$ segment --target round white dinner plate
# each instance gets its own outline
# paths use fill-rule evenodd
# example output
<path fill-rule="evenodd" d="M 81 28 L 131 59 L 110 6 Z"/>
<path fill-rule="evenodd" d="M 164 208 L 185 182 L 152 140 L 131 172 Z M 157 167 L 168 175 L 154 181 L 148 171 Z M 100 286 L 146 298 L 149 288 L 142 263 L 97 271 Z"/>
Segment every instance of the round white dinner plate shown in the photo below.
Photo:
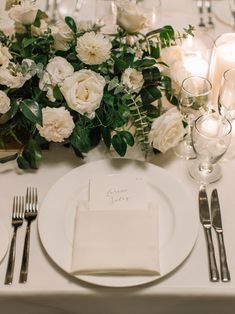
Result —
<path fill-rule="evenodd" d="M 2 261 L 6 254 L 8 247 L 9 240 L 9 236 L 7 231 L 3 223 L 0 220 L 0 262 Z"/>
<path fill-rule="evenodd" d="M 168 274 L 180 265 L 190 253 L 193 247 L 197 237 L 199 224 L 197 210 L 193 205 L 192 193 L 180 182 L 172 175 L 165 170 L 155 165 L 145 162 L 119 158 L 98 161 L 89 163 L 76 168 L 57 181 L 48 192 L 43 202 L 39 213 L 38 222 L 39 232 L 42 244 L 50 257 L 58 266 L 66 272 L 70 274 L 74 222 L 76 207 L 78 200 L 88 200 L 88 188 L 90 176 L 99 175 L 125 174 L 144 176 L 147 181 L 147 195 L 148 201 L 158 204 L 159 210 L 159 236 L 160 276 L 106 276 L 84 275 L 74 276 L 84 281 L 98 285 L 112 287 L 123 287 L 134 286 L 150 282 L 159 279 Z"/>

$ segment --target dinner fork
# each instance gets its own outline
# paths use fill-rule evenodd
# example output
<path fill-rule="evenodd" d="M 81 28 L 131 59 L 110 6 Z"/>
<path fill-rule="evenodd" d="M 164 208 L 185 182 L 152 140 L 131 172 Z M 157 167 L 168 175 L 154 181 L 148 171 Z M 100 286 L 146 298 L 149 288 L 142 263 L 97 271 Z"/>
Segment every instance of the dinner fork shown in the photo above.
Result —
<path fill-rule="evenodd" d="M 16 239 L 17 235 L 17 231 L 19 227 L 23 224 L 24 212 L 24 197 L 22 196 L 14 196 L 13 202 L 12 219 L 12 225 L 14 229 L 11 242 L 7 267 L 7 269 L 5 279 L 5 284 L 11 284 L 13 279 L 14 268 L 15 262 Z"/>
<path fill-rule="evenodd" d="M 38 211 L 38 202 L 37 189 L 35 188 L 29 187 L 28 189 L 27 187 L 25 206 L 25 219 L 27 223 L 24 246 L 22 260 L 20 274 L 19 282 L 21 283 L 25 283 L 27 281 L 28 271 L 29 256 L 30 242 L 30 232 L 31 222 L 36 219 Z"/>

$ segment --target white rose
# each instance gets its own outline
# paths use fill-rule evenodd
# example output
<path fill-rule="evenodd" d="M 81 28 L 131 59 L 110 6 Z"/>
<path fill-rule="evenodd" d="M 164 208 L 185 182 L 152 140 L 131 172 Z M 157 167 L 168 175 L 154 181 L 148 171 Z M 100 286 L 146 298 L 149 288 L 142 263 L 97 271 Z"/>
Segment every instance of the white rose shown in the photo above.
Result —
<path fill-rule="evenodd" d="M 67 110 L 63 107 L 57 108 L 53 108 L 47 107 L 42 109 L 42 116 L 43 126 L 37 125 L 37 128 L 41 136 L 45 138 L 48 141 L 58 142 L 62 142 L 71 135 L 72 132 L 75 125 L 74 124 L 72 117 L 69 112 L 68 110 Z"/>
<path fill-rule="evenodd" d="M 144 28 L 148 26 L 149 22 L 147 17 L 145 14 L 143 9 L 139 6 L 134 3 L 129 1 L 130 0 L 122 0 L 117 2 L 117 24 L 124 29 L 129 33 L 135 33 L 140 31 Z"/>
<path fill-rule="evenodd" d="M 31 31 L 33 36 L 37 37 L 43 34 L 48 30 L 48 26 L 47 22 L 43 19 L 41 19 L 40 22 L 40 27 L 37 27 L 33 25 L 31 27 Z"/>
<path fill-rule="evenodd" d="M 173 63 L 183 61 L 184 57 L 184 54 L 182 48 L 179 46 L 170 46 L 172 47 L 167 47 L 162 49 L 161 52 L 161 61 L 165 63 L 169 66 L 171 66 Z"/>
<path fill-rule="evenodd" d="M 131 89 L 136 92 L 139 92 L 143 85 L 144 81 L 143 76 L 141 72 L 135 69 L 131 68 L 127 68 L 123 73 L 121 77 L 122 84 L 123 83 L 127 88 Z"/>
<path fill-rule="evenodd" d="M 8 12 L 4 11 L 5 10 L 0 10 L 0 30 L 7 36 L 11 36 L 14 32 L 14 22 L 13 20 L 9 18 Z"/>
<path fill-rule="evenodd" d="M 92 65 L 95 64 L 100 64 L 106 61 L 110 56 L 112 46 L 109 39 L 105 37 L 101 33 L 97 34 L 94 32 L 87 32 L 82 36 L 78 38 L 76 48 L 77 56 L 80 60 L 86 64 Z"/>
<path fill-rule="evenodd" d="M 68 26 L 63 20 L 59 20 L 56 24 L 55 26 L 51 26 L 52 35 L 54 39 L 54 49 L 58 50 L 67 51 L 70 47 L 70 42 L 74 39 L 74 35 L 72 31 Z"/>
<path fill-rule="evenodd" d="M 174 107 L 156 119 L 154 121 L 151 128 L 149 135 L 149 140 L 151 144 L 152 142 L 153 147 L 160 151 L 164 153 L 169 149 L 175 146 L 183 137 L 185 133 L 185 130 L 182 123 L 182 116 L 175 106 Z"/>
<path fill-rule="evenodd" d="M 0 66 L 5 65 L 3 66 L 7 66 L 9 62 L 10 59 L 12 59 L 12 56 L 9 51 L 8 47 L 4 46 L 0 43 Z"/>
<path fill-rule="evenodd" d="M 5 92 L 1 91 L 0 92 L 0 114 L 3 114 L 7 112 L 10 108 L 10 99 L 6 94 Z"/>
<path fill-rule="evenodd" d="M 74 73 L 71 77 L 66 78 L 62 84 L 61 91 L 64 96 L 69 107 L 83 115 L 87 115 L 90 119 L 94 118 L 95 114 L 95 110 L 99 107 L 103 96 L 103 91 L 105 84 L 105 79 L 99 74 L 93 71 L 84 69 Z"/>
<path fill-rule="evenodd" d="M 21 4 L 15 5 L 9 10 L 9 16 L 16 22 L 20 23 L 24 25 L 32 25 L 35 20 L 39 7 L 33 2 L 29 0 L 25 0 L 21 1 Z"/>

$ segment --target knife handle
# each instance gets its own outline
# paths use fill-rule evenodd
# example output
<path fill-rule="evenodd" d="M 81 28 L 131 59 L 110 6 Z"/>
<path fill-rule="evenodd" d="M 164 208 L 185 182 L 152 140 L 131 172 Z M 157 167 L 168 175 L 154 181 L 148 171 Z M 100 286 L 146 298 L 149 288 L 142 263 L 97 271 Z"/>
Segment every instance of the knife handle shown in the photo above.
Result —
<path fill-rule="evenodd" d="M 221 232 L 217 232 L 218 239 L 219 245 L 220 264 L 221 278 L 221 279 L 223 282 L 227 282 L 230 281 L 230 273 L 228 267 L 225 248 L 224 242 L 223 235 Z"/>
<path fill-rule="evenodd" d="M 211 231 L 211 228 L 204 228 L 205 232 L 206 239 L 207 243 L 208 253 L 209 266 L 210 276 L 210 280 L 213 282 L 217 282 L 219 279 L 219 274 L 217 266 L 215 257 L 214 248 Z"/>

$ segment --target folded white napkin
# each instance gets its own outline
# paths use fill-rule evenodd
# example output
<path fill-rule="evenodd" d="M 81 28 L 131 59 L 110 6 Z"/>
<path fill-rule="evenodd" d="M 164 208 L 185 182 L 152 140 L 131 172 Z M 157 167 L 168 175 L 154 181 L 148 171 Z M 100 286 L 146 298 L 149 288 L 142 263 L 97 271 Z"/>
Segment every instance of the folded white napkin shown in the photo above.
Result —
<path fill-rule="evenodd" d="M 71 269 L 71 273 L 76 274 L 128 274 L 133 275 L 156 274 L 160 273 L 159 261 L 158 238 L 158 211 L 155 204 L 149 204 L 148 210 L 101 210 L 97 211 L 89 209 L 89 204 L 87 200 L 86 202 L 79 202 L 76 214 L 74 233 L 73 252 Z"/>

